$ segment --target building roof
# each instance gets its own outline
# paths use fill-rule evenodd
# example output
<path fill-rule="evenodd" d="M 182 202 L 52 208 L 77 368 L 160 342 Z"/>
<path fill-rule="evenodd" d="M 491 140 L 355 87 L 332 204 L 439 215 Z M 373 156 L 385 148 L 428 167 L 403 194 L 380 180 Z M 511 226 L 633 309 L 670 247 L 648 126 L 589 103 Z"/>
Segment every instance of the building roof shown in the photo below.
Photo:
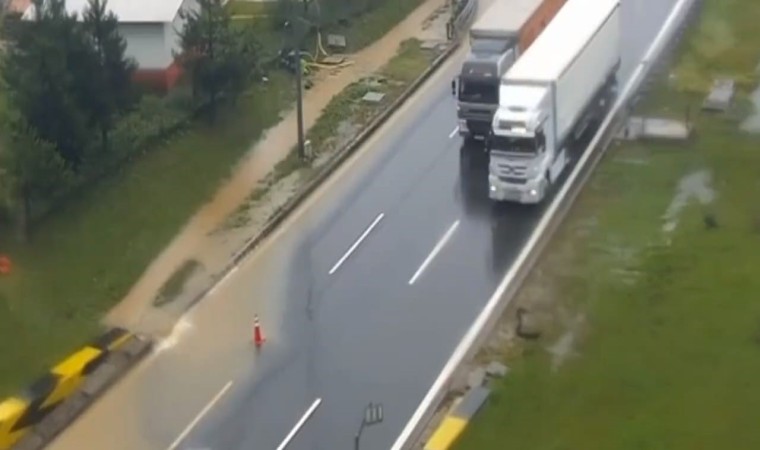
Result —
<path fill-rule="evenodd" d="M 32 0 L 10 0 L 7 4 L 7 8 L 9 12 L 17 13 L 21 13 L 23 14 L 30 5 Z"/>
<path fill-rule="evenodd" d="M 117 16 L 119 23 L 163 23 L 173 21 L 185 0 L 107 0 L 107 9 Z M 89 0 L 66 0 L 66 6 L 69 13 L 77 13 L 80 17 L 87 6 Z M 31 18 L 34 12 L 34 6 L 30 5 L 24 14 L 25 19 Z"/>

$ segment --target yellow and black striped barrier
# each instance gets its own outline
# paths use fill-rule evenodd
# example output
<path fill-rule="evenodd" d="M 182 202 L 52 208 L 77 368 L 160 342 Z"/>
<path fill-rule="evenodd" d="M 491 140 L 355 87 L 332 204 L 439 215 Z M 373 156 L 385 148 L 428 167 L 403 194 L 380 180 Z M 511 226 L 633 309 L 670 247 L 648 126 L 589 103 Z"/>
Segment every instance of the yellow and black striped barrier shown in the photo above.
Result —
<path fill-rule="evenodd" d="M 8 398 L 0 404 L 0 450 L 8 449 L 26 434 L 31 428 L 39 423 L 54 409 L 80 388 L 87 376 L 100 366 L 109 354 L 121 348 L 133 335 L 122 328 L 113 328 L 62 361 L 32 384 L 19 395 Z"/>
<path fill-rule="evenodd" d="M 423 449 L 427 450 L 446 450 L 450 449 L 466 428 L 471 419 L 484 403 L 487 398 L 490 394 L 490 389 L 480 386 L 469 390 L 465 396 L 461 398 L 460 402 L 449 412 L 435 430 Z"/>

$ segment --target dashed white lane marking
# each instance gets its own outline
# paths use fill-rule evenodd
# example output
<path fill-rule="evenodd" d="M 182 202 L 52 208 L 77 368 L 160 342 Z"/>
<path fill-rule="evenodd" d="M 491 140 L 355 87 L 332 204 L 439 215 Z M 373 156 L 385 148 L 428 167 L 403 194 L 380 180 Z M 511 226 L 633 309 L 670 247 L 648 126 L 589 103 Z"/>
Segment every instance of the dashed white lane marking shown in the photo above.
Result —
<path fill-rule="evenodd" d="M 335 264 L 329 272 L 330 275 L 334 274 L 359 246 L 379 223 L 384 217 L 384 213 L 380 213 L 368 227 L 351 246 L 346 252 Z"/>
<path fill-rule="evenodd" d="M 457 220 L 452 224 L 441 238 L 436 244 L 430 253 L 409 281 L 408 284 L 413 285 L 426 269 L 451 238 L 461 222 Z"/>
<path fill-rule="evenodd" d="M 279 446 L 278 445 L 277 450 L 283 450 L 289 445 L 292 440 L 321 404 L 322 400 L 321 398 L 317 398 L 299 420 Z"/>
<path fill-rule="evenodd" d="M 169 447 L 166 450 L 175 450 L 193 429 L 203 418 L 221 399 L 227 391 L 231 388 L 233 381 L 229 381 L 209 402 L 188 425 Z"/>
<path fill-rule="evenodd" d="M 457 126 L 449 135 L 449 139 L 453 138 L 459 131 L 459 126 Z"/>

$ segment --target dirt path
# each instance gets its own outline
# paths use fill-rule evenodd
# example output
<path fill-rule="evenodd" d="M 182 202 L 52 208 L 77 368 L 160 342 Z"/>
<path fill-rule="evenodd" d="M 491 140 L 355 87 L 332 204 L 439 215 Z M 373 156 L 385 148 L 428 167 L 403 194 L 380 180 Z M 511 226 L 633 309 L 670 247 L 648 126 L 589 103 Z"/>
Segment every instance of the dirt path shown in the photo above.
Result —
<path fill-rule="evenodd" d="M 286 112 L 280 123 L 267 131 L 262 139 L 254 144 L 229 181 L 220 188 L 212 200 L 202 207 L 158 257 L 153 261 L 127 295 L 105 318 L 105 322 L 155 334 L 164 334 L 170 330 L 175 319 L 194 292 L 199 292 L 210 280 L 211 275 L 220 270 L 248 236 L 255 234 L 254 224 L 221 237 L 215 231 L 235 210 L 297 143 L 296 128 L 297 116 L 294 108 Z M 379 70 L 393 57 L 400 43 L 410 38 L 430 39 L 441 35 L 438 25 L 432 32 L 428 18 L 446 4 L 445 0 L 427 0 L 403 21 L 377 42 L 350 57 L 352 64 L 339 70 L 320 72 L 313 88 L 304 93 L 304 125 L 308 131 L 330 100 L 355 80 Z M 182 295 L 168 307 L 158 311 L 151 303 L 167 279 L 186 261 L 193 259 L 200 263 L 200 271 L 189 280 Z"/>

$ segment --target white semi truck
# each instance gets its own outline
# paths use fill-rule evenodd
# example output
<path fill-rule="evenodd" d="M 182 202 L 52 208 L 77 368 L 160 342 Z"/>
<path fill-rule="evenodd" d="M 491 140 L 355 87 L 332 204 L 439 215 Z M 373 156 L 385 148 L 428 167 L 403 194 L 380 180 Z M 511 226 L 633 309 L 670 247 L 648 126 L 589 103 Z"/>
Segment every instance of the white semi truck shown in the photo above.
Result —
<path fill-rule="evenodd" d="M 500 105 L 494 116 L 487 146 L 489 153 L 489 197 L 493 200 L 534 204 L 543 201 L 549 188 L 559 177 L 569 162 L 568 145 L 581 136 L 589 126 L 601 120 L 615 96 L 617 89 L 617 72 L 620 65 L 620 0 L 569 0 L 531 47 L 502 78 L 500 89 Z"/>
<path fill-rule="evenodd" d="M 460 75 L 452 81 L 452 93 L 458 99 L 457 109 L 459 134 L 466 137 L 486 137 L 489 133 L 493 115 L 499 104 L 499 83 L 501 78 L 512 65 L 521 53 L 527 49 L 560 9 L 567 0 L 495 0 L 470 29 L 470 52 L 463 64 Z"/>

